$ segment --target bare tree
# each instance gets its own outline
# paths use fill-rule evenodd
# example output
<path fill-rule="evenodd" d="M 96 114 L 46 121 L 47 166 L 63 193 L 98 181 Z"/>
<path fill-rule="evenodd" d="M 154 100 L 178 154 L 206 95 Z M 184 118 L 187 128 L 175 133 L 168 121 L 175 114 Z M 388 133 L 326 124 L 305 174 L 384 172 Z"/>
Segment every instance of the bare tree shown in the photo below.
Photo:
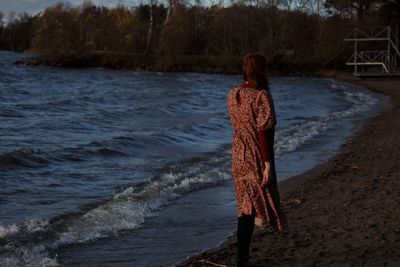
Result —
<path fill-rule="evenodd" d="M 149 13 L 149 24 L 147 40 L 146 44 L 145 53 L 145 54 L 149 54 L 151 41 L 152 40 L 152 36 L 154 25 L 154 0 L 150 0 Z"/>

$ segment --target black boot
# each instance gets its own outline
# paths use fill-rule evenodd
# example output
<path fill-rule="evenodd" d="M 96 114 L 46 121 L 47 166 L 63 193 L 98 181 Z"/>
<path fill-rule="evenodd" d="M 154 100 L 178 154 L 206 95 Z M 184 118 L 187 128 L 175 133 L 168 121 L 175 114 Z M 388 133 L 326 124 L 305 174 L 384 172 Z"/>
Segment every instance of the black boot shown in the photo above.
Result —
<path fill-rule="evenodd" d="M 236 267 L 246 267 L 247 265 L 247 261 L 240 260 L 239 257 L 236 261 Z"/>
<path fill-rule="evenodd" d="M 243 214 L 242 216 L 238 217 L 237 240 L 237 249 L 238 254 L 237 259 L 237 267 L 244 267 L 247 265 L 249 258 L 249 248 L 253 231 L 254 227 L 254 222 L 255 218 L 254 215 L 249 215 Z"/>
<path fill-rule="evenodd" d="M 245 267 L 249 265 L 247 265 L 248 261 L 249 260 L 245 260 L 243 259 L 237 258 L 236 265 L 236 267 Z"/>

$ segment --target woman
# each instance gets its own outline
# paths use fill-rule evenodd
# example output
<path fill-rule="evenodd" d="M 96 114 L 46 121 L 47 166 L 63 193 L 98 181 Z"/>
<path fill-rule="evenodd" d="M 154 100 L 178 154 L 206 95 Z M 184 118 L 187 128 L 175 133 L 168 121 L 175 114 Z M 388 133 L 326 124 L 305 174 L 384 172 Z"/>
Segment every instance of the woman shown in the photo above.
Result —
<path fill-rule="evenodd" d="M 266 76 L 267 62 L 265 57 L 260 54 L 249 54 L 244 57 L 242 69 L 245 80 L 243 84 L 230 90 L 228 97 L 228 110 L 234 133 L 232 141 L 232 171 L 236 193 L 238 222 L 237 227 L 238 257 L 237 266 L 246 266 L 249 256 L 249 248 L 255 221 L 262 227 L 272 226 L 279 231 L 285 229 L 286 221 L 280 203 L 280 198 L 277 186 L 274 157 L 274 137 L 276 120 L 274 107 Z"/>

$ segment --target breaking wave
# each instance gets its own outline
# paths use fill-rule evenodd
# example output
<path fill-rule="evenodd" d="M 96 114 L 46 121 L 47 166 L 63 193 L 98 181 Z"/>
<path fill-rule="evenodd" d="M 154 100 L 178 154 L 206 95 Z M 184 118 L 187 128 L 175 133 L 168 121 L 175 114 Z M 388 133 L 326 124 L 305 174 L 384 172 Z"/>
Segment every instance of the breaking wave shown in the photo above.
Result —
<path fill-rule="evenodd" d="M 277 135 L 278 137 L 275 144 L 277 157 L 282 154 L 295 151 L 302 145 L 306 143 L 322 133 L 337 126 L 338 120 L 351 117 L 362 112 L 368 111 L 378 100 L 367 93 L 359 92 L 344 91 L 344 100 L 351 105 L 349 108 L 342 111 L 334 112 L 328 115 L 310 119 L 302 123 L 293 125 L 281 130 Z M 344 89 L 347 88 L 340 85 L 332 84 L 332 88 L 337 89 Z"/>
<path fill-rule="evenodd" d="M 231 178 L 230 160 L 231 156 L 230 145 L 220 145 L 216 151 L 202 154 L 198 157 L 172 162 L 155 172 L 159 174 L 148 179 L 122 188 L 106 201 L 81 208 L 79 212 L 63 215 L 47 220 L 32 217 L 20 224 L 0 225 L 0 266 L 58 266 L 57 256 L 53 252 L 58 249 L 69 245 L 88 242 L 102 238 L 118 235 L 120 231 L 135 229 L 146 223 L 146 218 L 154 216 L 158 210 L 184 195 L 193 191 L 222 184 Z M 221 113 L 215 117 L 202 121 L 196 121 L 197 124 L 174 125 L 164 132 L 148 132 L 146 136 L 140 135 L 119 135 L 101 140 L 89 142 L 74 146 L 60 148 L 54 151 L 45 151 L 37 149 L 22 148 L 0 154 L 0 168 L 39 167 L 47 165 L 54 161 L 75 161 L 86 160 L 90 157 L 120 157 L 128 156 L 135 150 L 147 149 L 149 145 L 190 145 L 204 142 L 209 143 L 214 141 L 217 145 L 221 135 L 229 125 L 229 120 Z M 277 157 L 297 150 L 324 132 L 337 126 L 338 121 L 345 118 L 350 118 L 360 113 L 370 110 L 377 100 L 369 94 L 357 90 L 353 91 L 346 87 L 332 81 L 331 90 L 341 90 L 348 108 L 323 116 L 308 118 L 301 118 L 301 122 L 278 130 L 275 148 Z M 163 112 L 174 114 L 189 110 L 196 111 L 200 118 L 203 113 L 207 115 L 208 110 L 215 108 L 208 102 L 196 102 L 197 100 L 178 105 L 172 104 L 165 106 Z M 8 112 L 6 116 L 19 116 L 20 114 Z"/>
<path fill-rule="evenodd" d="M 73 214 L 47 221 L 36 219 L 30 219 L 21 225 L 0 226 L 0 266 L 33 266 L 37 265 L 44 266 L 57 266 L 57 259 L 51 256 L 50 252 L 61 247 L 73 244 L 82 243 L 106 237 L 117 235 L 119 231 L 133 229 L 141 226 L 147 217 L 153 216 L 157 210 L 183 195 L 198 189 L 217 185 L 222 183 L 230 178 L 229 157 L 229 149 L 223 147 L 217 153 L 213 152 L 207 155 L 208 157 L 195 158 L 172 164 L 162 170 L 160 175 L 144 182 L 137 183 L 114 195 L 112 199 L 78 214 Z M 26 245 L 22 240 L 30 240 L 30 245 Z"/>

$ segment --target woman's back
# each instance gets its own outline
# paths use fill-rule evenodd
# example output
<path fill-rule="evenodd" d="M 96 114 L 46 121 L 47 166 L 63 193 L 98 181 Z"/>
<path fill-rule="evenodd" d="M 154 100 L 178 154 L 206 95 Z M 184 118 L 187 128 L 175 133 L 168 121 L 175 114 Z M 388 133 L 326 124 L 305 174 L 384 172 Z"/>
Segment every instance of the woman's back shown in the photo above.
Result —
<path fill-rule="evenodd" d="M 272 226 L 279 230 L 284 229 L 285 218 L 280 205 L 280 199 L 276 179 L 273 148 L 276 119 L 272 98 L 270 94 L 266 77 L 266 58 L 259 54 L 249 54 L 244 58 L 243 65 L 244 82 L 241 86 L 232 88 L 229 92 L 227 99 L 228 111 L 234 132 L 232 140 L 232 172 L 234 180 L 237 202 L 238 226 L 237 236 L 238 240 L 238 259 L 237 266 L 245 266 L 249 256 L 249 246 L 256 217 L 262 226 Z"/>
<path fill-rule="evenodd" d="M 251 130 L 255 132 L 261 129 L 266 129 L 275 127 L 276 123 L 276 118 L 272 98 L 269 92 L 265 90 L 258 90 L 244 83 L 243 86 L 235 87 L 229 91 L 228 98 L 228 110 L 231 120 L 233 128 L 238 131 L 249 131 Z"/>

